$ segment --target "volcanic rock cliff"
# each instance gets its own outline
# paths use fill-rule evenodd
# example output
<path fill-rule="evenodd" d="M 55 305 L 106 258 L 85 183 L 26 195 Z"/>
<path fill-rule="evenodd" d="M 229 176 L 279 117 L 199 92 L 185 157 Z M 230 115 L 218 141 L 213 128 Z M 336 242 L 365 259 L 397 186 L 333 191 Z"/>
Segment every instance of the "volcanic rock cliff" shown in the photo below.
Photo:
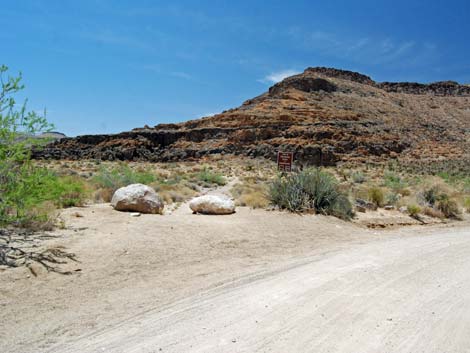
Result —
<path fill-rule="evenodd" d="M 306 164 L 323 165 L 333 165 L 340 161 L 381 161 L 393 158 L 422 159 L 467 159 L 470 151 L 470 86 L 450 81 L 429 84 L 409 83 L 377 83 L 367 76 L 353 72 L 328 68 L 308 68 L 301 74 L 289 77 L 271 87 L 268 92 L 245 102 L 239 107 L 213 116 L 178 124 L 161 124 L 112 135 L 91 135 L 62 139 L 33 154 L 35 158 L 82 159 L 170 161 L 196 159 L 213 154 L 233 154 L 274 159 L 278 150 L 296 151 L 296 160 Z"/>

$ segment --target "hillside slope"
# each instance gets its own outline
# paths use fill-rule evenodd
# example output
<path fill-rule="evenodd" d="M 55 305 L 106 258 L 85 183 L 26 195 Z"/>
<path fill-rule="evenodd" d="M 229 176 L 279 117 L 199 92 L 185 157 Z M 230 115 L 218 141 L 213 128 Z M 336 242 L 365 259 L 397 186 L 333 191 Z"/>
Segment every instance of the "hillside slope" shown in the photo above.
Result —
<path fill-rule="evenodd" d="M 391 158 L 416 159 L 435 159 L 468 160 L 470 148 L 470 87 L 451 81 L 439 82 L 431 84 L 405 83 L 377 83 L 367 76 L 349 71 L 326 68 L 308 68 L 301 74 L 290 77 L 271 87 L 268 92 L 245 102 L 240 107 L 209 117 L 178 124 L 161 124 L 152 128 L 148 126 L 113 135 L 91 135 L 62 139 L 49 145 L 46 149 L 34 153 L 35 158 L 73 159 L 94 158 L 109 160 L 130 160 L 169 161 L 196 158 L 218 153 L 243 155 L 273 159 L 277 150 L 291 150 L 296 152 L 296 160 L 301 163 L 320 165 L 333 165 L 340 161 L 383 161 Z"/>

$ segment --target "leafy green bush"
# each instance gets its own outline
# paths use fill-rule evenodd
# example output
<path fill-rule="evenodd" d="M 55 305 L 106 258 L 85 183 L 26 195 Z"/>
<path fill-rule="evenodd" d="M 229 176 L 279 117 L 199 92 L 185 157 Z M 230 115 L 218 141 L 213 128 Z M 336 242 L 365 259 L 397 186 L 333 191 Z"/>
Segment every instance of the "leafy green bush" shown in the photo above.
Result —
<path fill-rule="evenodd" d="M 352 207 L 348 197 L 339 190 L 337 181 L 332 175 L 315 168 L 311 168 L 303 171 L 285 176 L 279 176 L 276 180 L 272 182 L 269 188 L 269 195 L 271 203 L 282 209 L 286 209 L 293 212 L 300 212 L 312 210 L 318 213 L 336 216 L 343 219 L 350 219 L 353 215 Z"/>
<path fill-rule="evenodd" d="M 35 134 L 53 129 L 51 125 L 47 123 L 45 117 L 40 116 L 33 112 L 26 112 L 26 101 L 19 108 L 14 96 L 25 87 L 21 83 L 21 74 L 17 77 L 5 76 L 8 68 L 0 65 L 0 77 L 1 81 L 0 94 L 0 225 L 12 224 L 21 225 L 30 223 L 34 220 L 47 219 L 48 208 L 41 211 L 43 203 L 50 202 L 59 207 L 77 203 L 81 198 L 80 189 L 66 180 L 60 179 L 46 170 L 35 166 L 31 161 L 30 156 L 31 146 L 41 144 L 41 140 L 35 139 Z"/>
<path fill-rule="evenodd" d="M 145 171 L 136 171 L 131 168 L 125 164 L 121 164 L 112 168 L 102 166 L 93 178 L 93 182 L 103 189 L 108 189 L 113 192 L 122 187 L 132 184 L 138 183 L 147 185 L 156 181 L 157 177 L 153 174 L 149 172 Z"/>
<path fill-rule="evenodd" d="M 204 169 L 197 174 L 197 179 L 200 181 L 211 184 L 221 185 L 225 185 L 226 181 L 223 175 L 216 173 L 212 171 L 206 167 L 204 167 Z"/>
<path fill-rule="evenodd" d="M 373 202 L 375 204 L 379 207 L 381 207 L 384 205 L 385 197 L 383 190 L 381 188 L 377 187 L 373 186 L 375 187 L 371 187 L 368 191 L 368 195 L 369 201 Z"/>

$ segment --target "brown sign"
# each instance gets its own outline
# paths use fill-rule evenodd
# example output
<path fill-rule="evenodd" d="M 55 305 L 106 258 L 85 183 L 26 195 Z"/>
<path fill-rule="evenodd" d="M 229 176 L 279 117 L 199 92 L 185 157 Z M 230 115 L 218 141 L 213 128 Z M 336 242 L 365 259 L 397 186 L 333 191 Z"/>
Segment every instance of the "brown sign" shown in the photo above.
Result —
<path fill-rule="evenodd" d="M 277 159 L 278 166 L 278 170 L 285 172 L 291 172 L 292 170 L 293 156 L 293 152 L 278 152 Z"/>

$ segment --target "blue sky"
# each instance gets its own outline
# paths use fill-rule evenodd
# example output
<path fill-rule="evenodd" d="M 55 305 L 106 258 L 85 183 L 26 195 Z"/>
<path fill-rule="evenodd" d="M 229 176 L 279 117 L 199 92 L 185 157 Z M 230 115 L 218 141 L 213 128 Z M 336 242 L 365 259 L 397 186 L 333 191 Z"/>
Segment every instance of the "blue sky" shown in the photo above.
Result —
<path fill-rule="evenodd" d="M 49 120 L 53 122 L 58 130 L 70 135 L 119 132 L 141 126 L 192 119 L 238 106 L 245 100 L 262 93 L 277 80 L 311 66 L 327 66 L 359 71 L 369 75 L 378 81 L 419 81 L 426 82 L 450 79 L 470 83 L 470 1 L 443 1 L 371 1 L 284 1 L 200 1 L 22 0 L 0 0 L 1 43 L 0 62 L 9 66 L 12 73 L 22 71 L 30 109 L 39 110 L 47 107 Z"/>

